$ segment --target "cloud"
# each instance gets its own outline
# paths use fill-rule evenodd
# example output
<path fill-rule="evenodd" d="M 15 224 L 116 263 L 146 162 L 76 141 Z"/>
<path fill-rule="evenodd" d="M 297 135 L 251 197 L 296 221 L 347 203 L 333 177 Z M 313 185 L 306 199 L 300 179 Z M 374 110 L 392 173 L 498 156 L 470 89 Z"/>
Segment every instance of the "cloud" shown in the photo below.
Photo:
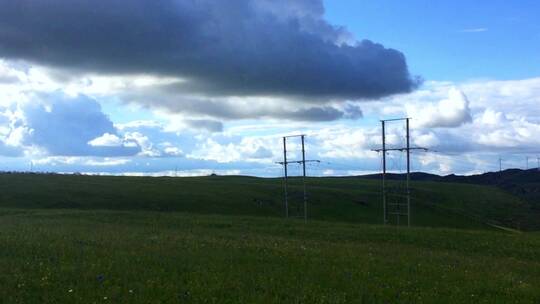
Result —
<path fill-rule="evenodd" d="M 472 107 L 480 111 L 489 108 L 497 112 L 508 113 L 506 115 L 527 117 L 530 121 L 540 122 L 540 107 L 536 106 L 540 103 L 540 78 L 529 78 L 531 79 L 500 81 L 478 81 L 461 84 L 460 89 L 467 93 L 468 98 L 473 101 Z"/>
<path fill-rule="evenodd" d="M 441 143 L 440 142 L 439 138 L 432 132 L 426 132 L 428 133 L 420 134 L 413 134 L 414 138 L 414 143 L 420 147 L 428 148 L 437 146 Z"/>
<path fill-rule="evenodd" d="M 208 133 L 205 131 L 196 130 L 177 126 L 170 126 L 165 123 L 151 120 L 141 120 L 117 125 L 118 130 L 124 135 L 124 140 L 135 141 L 141 148 L 140 156 L 153 157 L 184 157 L 185 153 L 190 153 L 195 147 L 198 141 L 205 136 L 212 136 L 212 132 Z"/>
<path fill-rule="evenodd" d="M 321 132 L 317 132 L 313 137 L 316 142 L 315 146 L 320 149 L 320 156 L 325 159 L 329 158 L 334 159 L 348 159 L 369 158 L 376 154 L 369 150 L 376 148 L 380 141 L 380 131 L 376 128 L 362 129 L 346 127 L 336 127 L 329 129 L 325 129 Z"/>
<path fill-rule="evenodd" d="M 508 121 L 505 115 L 501 112 L 497 112 L 492 109 L 486 109 L 482 114 L 482 115 L 477 118 L 479 123 L 480 123 L 487 126 L 496 126 Z"/>
<path fill-rule="evenodd" d="M 187 157 L 194 159 L 211 160 L 223 163 L 235 162 L 242 161 L 252 163 L 261 163 L 272 164 L 274 156 L 279 154 L 274 152 L 282 147 L 281 138 L 277 136 L 264 137 L 252 136 L 241 137 L 228 135 L 222 135 L 204 139 L 199 142 L 197 146 Z"/>
<path fill-rule="evenodd" d="M 219 132 L 223 131 L 223 124 L 220 122 L 215 120 L 201 119 L 187 119 L 183 121 L 185 122 L 185 124 L 190 127 L 195 129 L 204 130 L 211 132 Z"/>
<path fill-rule="evenodd" d="M 16 70 L 12 68 L 7 65 L 1 60 L 0 61 L 0 85 L 7 85 L 17 83 L 20 81 L 19 75 L 20 73 Z"/>
<path fill-rule="evenodd" d="M 288 99 L 269 97 L 263 97 L 241 98 L 237 97 L 221 98 L 210 98 L 190 97 L 184 98 L 156 89 L 139 91 L 131 91 L 123 95 L 124 100 L 150 107 L 155 107 L 157 103 L 168 112 L 201 117 L 209 117 L 215 120 L 201 119 L 196 120 L 184 119 L 179 123 L 198 129 L 202 128 L 214 132 L 221 131 L 220 123 L 214 119 L 229 120 L 259 119 L 264 118 L 297 121 L 332 121 L 340 119 L 357 119 L 363 116 L 359 106 L 352 103 L 346 103 L 322 105 L 315 105 L 292 101 Z"/>
<path fill-rule="evenodd" d="M 87 143 L 92 146 L 100 146 L 113 147 L 122 146 L 123 142 L 121 138 L 120 138 L 116 135 L 108 133 L 104 133 L 102 136 L 95 138 Z"/>
<path fill-rule="evenodd" d="M 413 118 L 411 122 L 413 145 L 428 147 L 434 152 L 459 158 L 471 154 L 479 155 L 500 154 L 530 154 L 535 155 L 539 153 L 540 137 L 534 134 L 540 134 L 540 108 L 536 105 L 540 103 L 540 78 L 504 81 L 480 80 L 462 83 L 440 82 L 428 82 L 421 88 L 410 94 L 391 97 L 385 100 L 362 103 L 362 109 L 366 117 L 391 118 L 408 116 Z M 459 168 L 460 172 L 464 172 L 458 161 L 453 164 L 453 168 Z M 467 169 L 482 170 L 483 164 L 477 167 Z M 341 154 L 346 155 L 348 149 Z M 475 163 L 480 160 L 475 158 Z"/>
<path fill-rule="evenodd" d="M 176 168 L 183 174 L 199 174 L 203 172 L 234 172 L 267 176 L 278 176 L 282 169 L 273 162 L 282 160 L 282 135 L 306 133 L 308 159 L 322 159 L 322 163 L 308 165 L 308 175 L 368 173 L 380 171 L 380 155 L 370 150 L 381 146 L 379 118 L 412 116 L 412 145 L 430 147 L 430 153 L 413 153 L 413 169 L 440 173 L 469 173 L 498 168 L 497 157 L 502 156 L 506 166 L 524 166 L 525 155 L 536 156 L 540 143 L 540 78 L 506 81 L 481 80 L 463 83 L 429 82 L 414 92 L 361 103 L 352 100 L 323 102 L 318 98 L 293 98 L 277 96 L 232 96 L 224 97 L 179 95 L 177 89 L 167 90 L 168 86 L 181 82 L 178 78 L 160 75 L 85 75 L 80 78 L 69 77 L 66 72 L 17 62 L 0 60 L 0 74 L 12 80 L 0 84 L 0 161 L 2 170 L 28 170 L 30 161 L 34 161 L 34 170 L 62 172 L 108 172 L 116 174 L 174 174 Z M 389 127 L 387 140 L 391 147 L 404 146 L 404 131 L 402 123 Z M 389 156 L 389 170 L 403 169 L 403 155 L 396 152 Z M 297 159 L 298 151 L 291 142 L 291 157 Z M 104 114 L 105 109 L 116 116 L 110 118 Z M 363 116 L 367 117 L 363 122 L 351 121 Z M 61 138 L 65 140 L 64 146 L 57 143 Z M 49 127 L 58 131 L 47 133 Z"/>
<path fill-rule="evenodd" d="M 93 146 L 88 144 L 92 140 L 106 133 L 116 133 L 113 124 L 103 113 L 98 103 L 90 98 L 82 96 L 72 99 L 57 95 L 45 96 L 46 104 L 28 104 L 24 106 L 25 123 L 29 131 L 26 139 L 26 143 L 40 146 L 44 148 L 52 155 L 100 155 L 104 156 L 113 155 L 133 155 L 140 151 L 138 147 Z"/>
<path fill-rule="evenodd" d="M 117 138 L 117 131 L 108 117 L 102 112 L 99 104 L 94 100 L 86 96 L 69 97 L 61 93 L 32 95 L 27 102 L 15 103 L 4 109 L 4 114 L 9 117 L 8 126 L 5 134 L 4 141 L 11 146 L 27 151 L 33 147 L 49 155 L 76 156 L 88 155 L 101 156 L 127 156 L 136 154 L 141 150 L 136 144 L 114 145 L 113 141 Z"/>
<path fill-rule="evenodd" d="M 474 33 L 485 32 L 489 30 L 486 28 L 470 28 L 468 29 L 464 29 L 460 32 L 469 33 Z"/>
<path fill-rule="evenodd" d="M 274 157 L 272 151 L 268 149 L 261 146 L 259 146 L 256 151 L 249 155 L 251 159 L 266 159 Z"/>
<path fill-rule="evenodd" d="M 478 144 L 491 148 L 504 149 L 518 149 L 524 152 L 538 152 L 538 148 L 540 141 L 538 134 L 540 134 L 540 123 L 529 122 L 525 117 L 518 117 L 510 119 L 502 113 L 494 111 L 490 109 L 486 109 L 475 121 L 475 127 L 480 129 L 475 137 Z"/>
<path fill-rule="evenodd" d="M 150 157 L 157 157 L 161 156 L 161 152 L 150 139 L 151 138 L 140 132 L 137 131 L 133 132 L 124 132 L 124 136 L 127 141 L 134 142 L 140 147 L 140 151 L 139 155 L 142 155 Z"/>
<path fill-rule="evenodd" d="M 184 154 L 182 150 L 180 148 L 172 146 L 168 146 L 163 149 L 164 153 L 169 156 L 175 156 L 173 157 L 183 156 Z"/>
<path fill-rule="evenodd" d="M 132 161 L 130 159 L 118 158 L 103 158 L 102 160 L 90 159 L 85 161 L 84 164 L 90 166 L 99 166 L 97 167 L 106 166 L 114 166 L 123 165 L 128 163 Z"/>
<path fill-rule="evenodd" d="M 5 143 L 6 142 L 0 141 L 0 154 L 1 156 L 18 157 L 23 155 L 23 150 L 18 147 L 15 147 Z"/>
<path fill-rule="evenodd" d="M 419 82 L 409 74 L 404 54 L 368 40 L 355 41 L 345 29 L 330 24 L 324 20 L 324 7 L 320 0 L 275 1 L 261 0 L 235 1 L 164 0 L 160 2 L 140 0 L 127 1 L 113 0 L 99 3 L 82 0 L 54 0 L 50 1 L 8 0 L 0 3 L 0 57 L 21 60 L 70 70 L 70 73 L 147 74 L 173 77 L 179 80 L 169 85 L 170 89 L 186 95 L 223 96 L 296 96 L 313 100 L 378 98 L 398 93 L 411 92 Z"/>
<path fill-rule="evenodd" d="M 109 76 L 89 75 L 74 79 L 61 80 L 57 79 L 62 72 L 40 67 L 30 67 L 27 71 L 20 67 L 15 68 L 13 63 L 0 60 L 0 75 L 10 76 L 17 75 L 19 83 L 0 85 L 0 94 L 1 100 L 13 100 L 17 102 L 27 100 L 28 92 L 51 94 L 58 92 L 62 92 L 71 97 L 82 95 L 89 96 L 101 102 L 115 100 L 134 108 L 143 109 L 149 109 L 170 121 L 170 128 L 204 130 L 210 132 L 222 132 L 224 121 L 263 118 L 297 121 L 332 121 L 342 119 L 356 120 L 364 116 L 357 102 L 353 101 L 332 101 L 322 104 L 318 101 L 278 97 L 220 97 L 186 96 L 167 89 L 168 84 L 175 81 L 165 77 L 139 75 L 119 76 Z"/>
<path fill-rule="evenodd" d="M 470 122 L 472 119 L 469 106 L 469 101 L 464 93 L 455 88 L 451 88 L 448 93 L 448 98 L 441 100 L 435 104 L 430 103 L 426 104 L 418 104 L 410 106 L 407 112 L 410 117 L 414 117 L 414 124 L 420 127 L 434 128 L 438 127 L 451 128 L 458 127 L 465 123 Z"/>

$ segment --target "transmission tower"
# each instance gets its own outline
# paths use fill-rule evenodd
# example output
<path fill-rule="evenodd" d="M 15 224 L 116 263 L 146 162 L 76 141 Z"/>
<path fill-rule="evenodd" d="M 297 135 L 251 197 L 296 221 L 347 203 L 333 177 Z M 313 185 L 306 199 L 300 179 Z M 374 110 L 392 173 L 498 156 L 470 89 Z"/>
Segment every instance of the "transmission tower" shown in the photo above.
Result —
<path fill-rule="evenodd" d="M 372 151 L 382 152 L 382 192 L 383 214 L 383 224 L 388 224 L 388 215 L 395 215 L 399 225 L 399 218 L 405 216 L 407 217 L 407 226 L 410 226 L 411 219 L 410 215 L 411 213 L 410 205 L 411 201 L 410 184 L 410 173 L 411 169 L 410 152 L 413 150 L 419 150 L 428 151 L 428 148 L 418 147 L 410 147 L 410 118 L 398 118 L 394 119 L 381 120 L 382 132 L 382 149 L 375 149 Z M 402 204 L 398 203 L 390 204 L 387 201 L 387 193 L 386 176 L 387 170 L 386 157 L 386 153 L 392 151 L 406 152 L 406 173 L 406 211 L 404 214 L 401 210 Z M 406 147 L 390 148 L 390 149 L 386 147 L 386 132 L 385 128 L 387 122 L 391 122 L 394 121 L 405 121 L 406 131 Z M 395 211 L 389 212 L 389 207 L 397 207 Z"/>
<path fill-rule="evenodd" d="M 306 160 L 305 155 L 305 139 L 306 135 L 303 134 L 299 135 L 292 135 L 283 137 L 283 161 L 277 163 L 283 165 L 284 171 L 283 183 L 284 187 L 284 195 L 285 215 L 287 218 L 290 216 L 289 211 L 289 180 L 288 165 L 291 164 L 302 164 L 302 175 L 303 201 L 303 214 L 302 216 L 306 222 L 308 216 L 307 209 L 308 200 L 306 184 L 306 163 L 315 162 L 319 163 L 321 160 Z M 302 160 L 291 160 L 293 161 L 287 159 L 287 140 L 291 138 L 298 138 L 298 136 L 301 140 L 301 152 Z"/>

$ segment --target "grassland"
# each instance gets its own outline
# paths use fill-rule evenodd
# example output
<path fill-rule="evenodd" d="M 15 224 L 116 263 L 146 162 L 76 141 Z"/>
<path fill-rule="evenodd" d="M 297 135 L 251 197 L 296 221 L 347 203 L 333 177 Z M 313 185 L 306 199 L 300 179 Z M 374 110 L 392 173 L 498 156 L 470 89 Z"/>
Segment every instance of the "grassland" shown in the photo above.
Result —
<path fill-rule="evenodd" d="M 538 303 L 540 299 L 540 235 L 533 233 L 512 234 L 497 231 L 432 228 L 402 228 L 313 221 L 306 224 L 300 221 L 275 218 L 222 216 L 156 212 L 55 210 L 4 210 L 0 214 L 0 295 L 3 303 Z"/>
<path fill-rule="evenodd" d="M 284 213 L 281 180 L 235 176 L 221 177 L 166 178 L 56 175 L 26 174 L 0 174 L 0 207 L 19 208 L 84 209 L 175 211 L 204 214 L 245 215 L 282 217 Z M 484 227 L 486 222 L 514 228 L 526 228 L 539 221 L 530 217 L 527 206 L 517 198 L 494 187 L 473 185 L 430 182 L 413 183 L 412 224 L 418 226 L 461 228 L 475 228 Z M 319 220 L 375 224 L 383 222 L 379 180 L 352 178 L 312 178 L 308 180 L 309 202 L 309 218 Z M 292 180 L 291 185 L 291 214 L 301 214 L 295 207 L 300 205 L 300 182 Z M 400 186 L 399 182 L 394 182 L 393 186 Z M 395 197 L 390 200 L 404 200 Z"/>
<path fill-rule="evenodd" d="M 515 224 L 517 219 L 535 220 L 526 217 L 527 206 L 518 199 L 495 188 L 462 184 L 414 183 L 413 228 L 381 226 L 380 190 L 378 181 L 349 178 L 309 179 L 308 184 L 310 191 L 309 222 L 283 218 L 280 180 L 242 177 L 143 178 L 16 174 L 1 174 L 0 182 L 0 303 L 540 303 L 540 236 L 538 232 L 511 233 L 491 228 L 490 224 Z M 300 184 L 292 181 L 293 195 Z"/>

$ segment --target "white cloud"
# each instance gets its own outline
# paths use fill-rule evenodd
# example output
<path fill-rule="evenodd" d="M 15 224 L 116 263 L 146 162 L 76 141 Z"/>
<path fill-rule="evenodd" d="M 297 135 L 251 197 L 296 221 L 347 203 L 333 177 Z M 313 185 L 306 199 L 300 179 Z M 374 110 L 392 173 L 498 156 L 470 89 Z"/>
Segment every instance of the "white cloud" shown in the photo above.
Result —
<path fill-rule="evenodd" d="M 88 142 L 89 145 L 94 146 L 116 147 L 124 145 L 123 144 L 123 140 L 116 135 L 108 133 L 104 133 L 101 137 L 97 137 Z"/>
<path fill-rule="evenodd" d="M 156 157 L 161 155 L 161 151 L 160 151 L 154 147 L 154 143 L 149 139 L 149 137 L 141 133 L 142 132 L 125 132 L 124 137 L 126 141 L 135 142 L 141 149 L 139 155 L 147 156 L 152 157 Z"/>
<path fill-rule="evenodd" d="M 167 147 L 163 149 L 163 150 L 166 155 L 175 156 L 183 156 L 184 154 L 182 150 L 180 148 L 176 147 Z"/>
<path fill-rule="evenodd" d="M 531 79 L 500 81 L 479 81 L 471 82 L 460 85 L 460 89 L 467 93 L 468 98 L 472 101 L 471 108 L 477 111 L 482 111 L 489 108 L 497 112 L 501 112 L 508 116 L 518 116 L 527 117 L 528 120 L 540 122 L 540 107 L 537 106 L 540 104 L 540 78 L 531 78 Z"/>
<path fill-rule="evenodd" d="M 497 112 L 492 109 L 487 109 L 474 121 L 477 123 L 483 124 L 489 126 L 496 126 L 501 124 L 507 121 L 506 116 L 501 112 Z"/>
<path fill-rule="evenodd" d="M 440 141 L 438 137 L 432 132 L 422 133 L 413 133 L 413 136 L 414 142 L 417 146 L 427 148 L 434 147 L 440 144 Z"/>
<path fill-rule="evenodd" d="M 469 33 L 477 33 L 489 31 L 488 30 L 487 28 L 467 28 L 469 29 L 464 29 L 460 32 Z"/>
<path fill-rule="evenodd" d="M 125 123 L 121 123 L 115 124 L 115 127 L 122 131 L 128 129 L 150 128 L 160 128 L 162 127 L 162 123 L 152 120 L 134 120 L 136 121 L 132 121 Z"/>
<path fill-rule="evenodd" d="M 342 158 L 348 159 L 369 158 L 377 157 L 377 153 L 370 150 L 376 148 L 380 145 L 380 131 L 375 128 L 365 129 L 352 129 L 349 127 L 342 126 L 329 129 L 323 129 L 316 133 L 314 136 L 321 151 L 319 152 L 320 157 L 337 159 Z"/>
<path fill-rule="evenodd" d="M 478 143 L 487 146 L 502 148 L 520 148 L 525 151 L 529 149 L 533 150 L 540 145 L 540 124 L 537 124 L 529 122 L 524 118 L 507 121 L 507 124 L 497 125 L 493 128 L 484 130 L 483 132 L 478 132 Z"/>
<path fill-rule="evenodd" d="M 427 128 L 446 127 L 458 127 L 472 120 L 469 105 L 469 101 L 464 93 L 455 88 L 451 88 L 448 93 L 448 98 L 441 100 L 436 103 L 420 103 L 411 105 L 407 108 L 407 112 L 410 117 L 414 117 L 413 123 L 415 126 Z"/>
<path fill-rule="evenodd" d="M 132 161 L 130 159 L 116 158 L 105 158 L 98 160 L 94 159 L 90 159 L 84 162 L 85 165 L 94 166 L 112 166 L 123 165 L 128 163 Z"/>

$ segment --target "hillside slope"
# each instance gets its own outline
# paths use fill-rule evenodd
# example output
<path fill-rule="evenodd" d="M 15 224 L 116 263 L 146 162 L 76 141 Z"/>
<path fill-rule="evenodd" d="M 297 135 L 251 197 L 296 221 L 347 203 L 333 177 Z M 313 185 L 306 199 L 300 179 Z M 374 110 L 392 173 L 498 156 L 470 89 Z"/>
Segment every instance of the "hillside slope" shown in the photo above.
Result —
<path fill-rule="evenodd" d="M 522 225 L 526 229 L 540 229 L 540 170 L 535 168 L 527 170 L 515 169 L 509 169 L 498 172 L 488 172 L 481 174 L 462 176 L 455 174 L 443 176 L 420 172 L 415 172 L 411 173 L 411 180 L 416 181 L 428 181 L 450 183 L 462 183 L 469 184 L 484 185 L 496 187 L 522 200 L 525 204 L 517 214 L 514 214 L 512 221 L 516 227 Z M 390 180 L 401 181 L 406 178 L 406 174 L 395 174 L 389 173 L 386 178 Z M 382 176 L 379 174 L 361 176 L 362 178 L 379 180 Z"/>
<path fill-rule="evenodd" d="M 16 208 L 93 209 L 175 211 L 209 214 L 248 215 L 282 217 L 284 213 L 281 180 L 235 176 L 220 176 L 181 178 L 127 177 L 29 174 L 0 174 L 0 207 Z M 474 185 L 427 182 L 414 182 L 413 187 L 412 214 L 412 224 L 419 226 L 466 228 L 483 228 L 486 222 L 516 228 L 534 228 L 535 220 L 527 217 L 528 209 L 519 199 L 493 187 Z M 349 177 L 345 178 L 308 178 L 309 202 L 308 211 L 310 219 L 378 224 L 382 222 L 382 211 L 379 181 Z M 301 203 L 301 181 L 292 179 L 291 184 L 291 213 L 296 216 Z M 394 186 L 399 187 L 401 182 L 395 182 Z M 395 200 L 404 199 L 396 196 Z"/>
<path fill-rule="evenodd" d="M 450 182 L 470 183 L 496 186 L 523 199 L 531 204 L 532 208 L 540 212 L 540 171 L 536 169 L 523 170 L 519 169 L 509 169 L 501 172 L 490 172 L 482 174 L 469 176 L 462 176 L 450 175 L 442 177 L 441 181 Z"/>
<path fill-rule="evenodd" d="M 527 170 L 517 169 L 509 169 L 498 172 L 488 172 L 480 174 L 470 175 L 454 175 L 454 174 L 443 176 L 421 172 L 415 172 L 411 173 L 411 180 L 418 181 L 432 181 L 456 183 L 464 183 L 484 185 L 496 186 L 521 198 L 529 202 L 534 209 L 540 210 L 540 171 L 536 168 Z M 404 174 L 387 173 L 387 179 L 394 180 L 404 180 L 407 176 Z M 360 177 L 370 179 L 381 179 L 381 174 L 371 174 Z"/>

